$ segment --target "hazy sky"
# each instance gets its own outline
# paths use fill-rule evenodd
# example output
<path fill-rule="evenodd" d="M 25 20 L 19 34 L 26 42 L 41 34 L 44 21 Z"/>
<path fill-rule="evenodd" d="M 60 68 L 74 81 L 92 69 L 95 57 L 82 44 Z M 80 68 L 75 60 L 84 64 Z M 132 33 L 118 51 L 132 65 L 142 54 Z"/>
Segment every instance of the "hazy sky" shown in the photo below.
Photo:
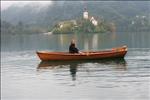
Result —
<path fill-rule="evenodd" d="M 43 5 L 48 5 L 52 3 L 52 1 L 1 1 L 1 10 L 7 9 L 9 7 L 13 5 L 20 6 L 24 6 L 24 5 L 33 3 L 34 4 L 38 4 L 42 6 Z"/>

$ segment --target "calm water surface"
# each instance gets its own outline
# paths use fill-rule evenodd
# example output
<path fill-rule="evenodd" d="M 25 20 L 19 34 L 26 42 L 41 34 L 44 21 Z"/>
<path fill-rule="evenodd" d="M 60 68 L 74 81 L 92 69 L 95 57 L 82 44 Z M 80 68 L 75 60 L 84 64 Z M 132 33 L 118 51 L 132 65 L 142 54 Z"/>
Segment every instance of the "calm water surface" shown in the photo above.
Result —
<path fill-rule="evenodd" d="M 26 35 L 2 36 L 1 39 L 1 84 L 1 96 L 2 100 L 150 100 L 150 33 L 108 33 L 106 34 L 91 34 L 57 35 Z M 79 50 L 98 50 L 105 49 L 117 46 L 120 46 L 124 44 L 128 45 L 129 49 L 127 54 L 124 59 L 119 60 L 103 61 L 99 60 L 93 61 L 88 61 L 58 62 L 41 62 L 38 58 L 35 53 L 38 50 L 61 51 L 67 51 L 71 38 L 76 38 L 77 43 Z"/>

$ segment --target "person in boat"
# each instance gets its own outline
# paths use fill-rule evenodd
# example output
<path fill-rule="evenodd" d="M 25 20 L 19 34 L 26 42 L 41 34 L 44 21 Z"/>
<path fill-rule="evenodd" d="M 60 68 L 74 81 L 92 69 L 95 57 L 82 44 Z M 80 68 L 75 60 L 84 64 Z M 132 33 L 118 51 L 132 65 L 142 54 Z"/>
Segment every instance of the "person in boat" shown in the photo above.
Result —
<path fill-rule="evenodd" d="M 75 44 L 75 40 L 72 40 L 70 45 L 69 48 L 69 53 L 79 53 L 79 51 Z"/>

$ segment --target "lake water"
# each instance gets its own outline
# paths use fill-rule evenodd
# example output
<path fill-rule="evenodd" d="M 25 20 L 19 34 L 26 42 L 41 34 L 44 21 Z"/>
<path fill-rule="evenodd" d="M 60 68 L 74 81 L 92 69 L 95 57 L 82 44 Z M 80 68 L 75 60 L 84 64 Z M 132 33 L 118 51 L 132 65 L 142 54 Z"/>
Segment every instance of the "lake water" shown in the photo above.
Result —
<path fill-rule="evenodd" d="M 75 34 L 71 35 L 67 34 L 61 35 L 46 35 L 42 34 L 38 35 L 25 35 L 3 36 L 1 38 L 1 96 L 2 100 L 150 100 L 150 33 L 121 33 L 87 34 Z M 120 60 L 100 61 L 102 60 L 91 61 L 81 62 L 83 61 L 65 62 L 41 62 L 35 53 L 35 52 L 39 50 L 58 51 L 68 51 L 68 47 L 70 42 L 72 38 L 75 38 L 77 43 L 78 48 L 82 51 L 91 50 L 99 50 L 106 49 L 123 45 L 127 45 L 129 47 L 128 52 L 124 59 Z"/>

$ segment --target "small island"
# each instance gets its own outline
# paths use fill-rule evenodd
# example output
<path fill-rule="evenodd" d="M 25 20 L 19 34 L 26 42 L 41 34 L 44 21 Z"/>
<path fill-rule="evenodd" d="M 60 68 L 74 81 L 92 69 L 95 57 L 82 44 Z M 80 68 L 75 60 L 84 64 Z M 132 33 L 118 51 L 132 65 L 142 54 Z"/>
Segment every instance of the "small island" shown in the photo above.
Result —
<path fill-rule="evenodd" d="M 92 17 L 94 16 L 89 16 L 89 14 L 86 8 L 85 8 L 83 13 L 83 17 L 81 18 L 76 19 L 78 20 L 69 20 L 60 22 L 55 25 L 54 26 L 51 31 L 51 33 L 56 34 L 64 34 L 79 33 L 99 33 L 112 32 L 116 31 L 116 27 L 114 23 L 110 22 L 112 23 L 109 22 L 109 23 L 100 18 L 96 17 L 98 18 Z"/>

